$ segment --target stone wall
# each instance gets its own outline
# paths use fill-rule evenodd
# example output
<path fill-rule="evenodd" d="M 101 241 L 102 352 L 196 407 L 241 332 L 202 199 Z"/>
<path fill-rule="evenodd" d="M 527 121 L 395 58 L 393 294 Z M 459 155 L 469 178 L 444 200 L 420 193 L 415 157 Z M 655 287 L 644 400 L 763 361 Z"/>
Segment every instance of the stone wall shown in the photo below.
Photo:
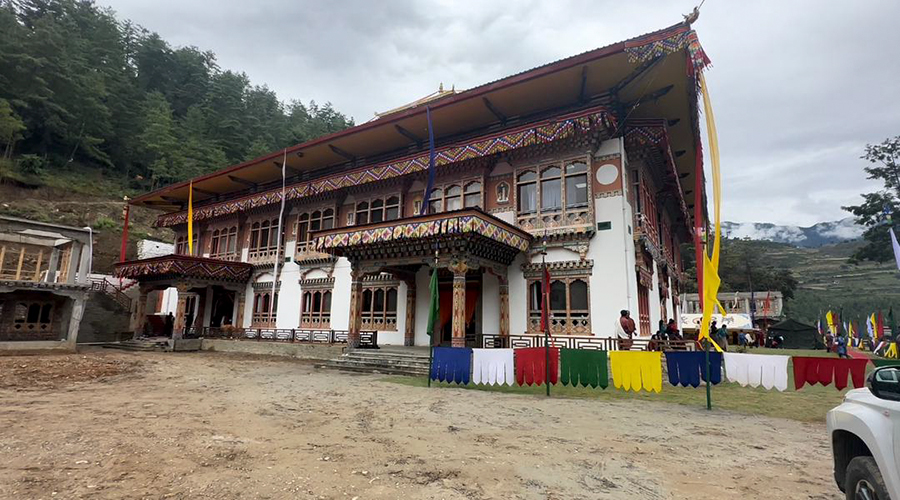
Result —
<path fill-rule="evenodd" d="M 342 355 L 346 346 L 342 344 L 331 345 L 323 344 L 288 343 L 269 342 L 246 340 L 247 341 L 212 339 L 202 339 L 201 351 L 231 352 L 264 355 L 282 356 L 303 359 L 315 359 L 326 360 L 336 358 Z"/>

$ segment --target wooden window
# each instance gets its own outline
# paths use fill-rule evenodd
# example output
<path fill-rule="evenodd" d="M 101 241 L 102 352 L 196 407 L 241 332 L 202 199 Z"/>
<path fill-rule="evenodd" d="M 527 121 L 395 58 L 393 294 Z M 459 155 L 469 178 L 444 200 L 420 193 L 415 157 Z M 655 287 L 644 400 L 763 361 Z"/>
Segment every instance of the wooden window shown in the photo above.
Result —
<path fill-rule="evenodd" d="M 482 196 L 482 183 L 477 181 L 465 184 L 464 189 L 464 208 L 483 207 Z"/>
<path fill-rule="evenodd" d="M 433 189 L 428 203 L 429 213 L 436 213 L 453 211 L 473 207 L 483 207 L 482 192 L 482 183 L 479 181 L 472 181 L 461 184 L 450 184 L 438 187 Z"/>
<path fill-rule="evenodd" d="M 586 335 L 591 333 L 590 326 L 590 315 L 588 287 L 588 276 L 582 277 L 551 277 L 549 297 L 549 318 L 551 334 L 573 334 Z M 529 319 L 529 332 L 534 333 L 540 333 L 541 301 L 541 280 L 530 280 L 528 291 Z"/>
<path fill-rule="evenodd" d="M 516 176 L 518 220 L 520 226 L 527 230 L 532 229 L 571 227 L 581 227 L 592 224 L 587 162 L 575 160 L 556 164 L 551 164 L 525 169 Z"/>
<path fill-rule="evenodd" d="M 312 241 L 314 232 L 318 231 L 331 229 L 334 227 L 335 213 L 333 208 L 327 208 L 327 209 L 301 213 L 298 217 L 297 228 L 296 253 L 301 253 L 309 251 Z"/>
<path fill-rule="evenodd" d="M 395 220 L 400 217 L 400 196 L 390 196 L 386 198 L 377 198 L 356 203 L 355 220 L 356 224 L 376 223 L 386 221 Z"/>
<path fill-rule="evenodd" d="M 314 329 L 330 329 L 330 323 L 332 292 L 331 290 L 311 290 L 303 293 L 301 307 L 301 314 L 300 327 Z"/>
<path fill-rule="evenodd" d="M 252 261 L 266 261 L 274 259 L 278 246 L 277 231 L 278 233 L 278 218 L 254 222 L 251 226 L 249 259 Z M 282 225 L 281 238 L 283 243 L 284 237 L 285 227 Z M 283 244 L 281 249 L 283 252 Z"/>
<path fill-rule="evenodd" d="M 632 194 L 635 207 L 635 224 L 639 231 L 646 234 L 652 241 L 659 242 L 659 224 L 656 199 L 653 187 L 641 170 L 633 170 L 632 174 L 633 180 L 633 190 Z"/>
<path fill-rule="evenodd" d="M 228 228 L 217 229 L 212 232 L 211 241 L 210 257 L 223 260 L 237 260 L 237 235 L 238 233 L 237 226 L 226 227 Z"/>
<path fill-rule="evenodd" d="M 13 322 L 12 326 L 14 331 L 18 332 L 40 334 L 49 334 L 53 333 L 53 310 L 54 304 L 49 302 L 18 302 L 13 312 Z"/>
<path fill-rule="evenodd" d="M 361 313 L 362 317 L 362 328 L 370 330 L 396 331 L 397 327 L 397 316 L 398 288 L 396 285 L 390 286 L 382 286 L 370 286 L 364 287 L 362 295 Z"/>
<path fill-rule="evenodd" d="M 276 325 L 277 312 L 278 292 L 265 291 L 254 293 L 252 321 L 251 327 L 258 328 L 272 328 Z"/>
<path fill-rule="evenodd" d="M 176 238 L 175 253 L 178 255 L 190 255 L 190 249 L 187 243 L 187 235 L 180 235 Z M 194 256 L 199 252 L 198 243 L 198 233 L 196 230 L 193 235 L 193 240 Z"/>

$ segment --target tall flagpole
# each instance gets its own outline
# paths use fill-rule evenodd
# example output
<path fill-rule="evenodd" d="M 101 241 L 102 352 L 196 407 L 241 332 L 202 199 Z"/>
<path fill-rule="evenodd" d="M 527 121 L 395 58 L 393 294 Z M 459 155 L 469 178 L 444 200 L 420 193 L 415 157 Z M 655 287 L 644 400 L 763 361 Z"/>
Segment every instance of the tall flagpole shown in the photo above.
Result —
<path fill-rule="evenodd" d="M 272 297 L 274 302 L 279 279 L 279 261 L 281 258 L 281 248 L 283 217 L 285 206 L 285 186 L 286 156 L 286 148 L 284 152 L 283 162 L 281 171 L 282 177 L 281 200 L 276 237 L 277 241 L 276 246 L 276 253 L 274 258 L 273 277 L 273 284 Z M 271 304 L 269 314 L 271 319 L 271 310 L 275 308 L 275 304 Z"/>

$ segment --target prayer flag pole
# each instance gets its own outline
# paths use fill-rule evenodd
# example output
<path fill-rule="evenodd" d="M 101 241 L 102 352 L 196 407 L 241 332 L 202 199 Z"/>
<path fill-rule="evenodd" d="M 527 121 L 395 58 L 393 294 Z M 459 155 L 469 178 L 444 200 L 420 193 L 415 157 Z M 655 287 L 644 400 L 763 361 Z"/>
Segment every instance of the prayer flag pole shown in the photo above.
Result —
<path fill-rule="evenodd" d="M 545 260 L 546 252 L 546 245 L 543 246 L 542 253 L 542 275 L 541 279 L 542 283 L 542 300 L 541 323 L 544 335 L 545 351 L 545 376 L 546 396 L 550 397 L 550 370 L 549 323 L 549 274 L 547 269 Z"/>
<path fill-rule="evenodd" d="M 434 266 L 429 286 L 430 294 L 430 302 L 428 322 L 426 332 L 429 338 L 429 364 L 427 380 L 427 386 L 431 387 L 431 377 L 433 366 L 433 355 L 434 325 L 435 321 L 439 319 L 439 307 L 438 270 L 438 252 L 436 248 Z"/>
<path fill-rule="evenodd" d="M 705 366 L 706 388 L 706 394 L 707 410 L 712 410 L 711 399 L 711 393 L 710 370 L 710 346 L 709 342 L 705 342 Z"/>

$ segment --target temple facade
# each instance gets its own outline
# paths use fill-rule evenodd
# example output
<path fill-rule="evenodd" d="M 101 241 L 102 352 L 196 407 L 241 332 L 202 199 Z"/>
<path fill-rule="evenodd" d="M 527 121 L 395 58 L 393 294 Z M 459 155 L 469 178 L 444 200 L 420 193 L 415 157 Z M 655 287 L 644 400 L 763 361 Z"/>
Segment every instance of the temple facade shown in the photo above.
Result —
<path fill-rule="evenodd" d="M 696 72 L 709 63 L 689 25 L 680 25 L 568 58 L 462 92 L 443 92 L 381 115 L 372 121 L 136 198 L 129 203 L 161 210 L 157 224 L 172 229 L 175 254 L 119 263 L 116 274 L 140 281 L 140 296 L 132 323 L 137 334 L 148 333 L 147 312 L 158 310 L 163 290 L 177 290 L 174 334 L 220 329 L 301 340 L 322 336 L 354 346 L 374 344 L 427 345 L 431 272 L 437 267 L 440 311 L 433 343 L 456 346 L 481 344 L 486 339 L 539 334 L 541 273 L 545 263 L 550 275 L 550 329 L 553 336 L 612 337 L 620 309 L 630 309 L 642 335 L 649 336 L 661 319 L 677 318 L 684 275 L 680 247 L 692 240 L 696 216 L 705 214 L 696 93 Z M 424 200 L 430 162 L 428 113 L 434 135 L 434 188 Z M 192 190 L 193 243 L 188 241 L 188 198 Z"/>

